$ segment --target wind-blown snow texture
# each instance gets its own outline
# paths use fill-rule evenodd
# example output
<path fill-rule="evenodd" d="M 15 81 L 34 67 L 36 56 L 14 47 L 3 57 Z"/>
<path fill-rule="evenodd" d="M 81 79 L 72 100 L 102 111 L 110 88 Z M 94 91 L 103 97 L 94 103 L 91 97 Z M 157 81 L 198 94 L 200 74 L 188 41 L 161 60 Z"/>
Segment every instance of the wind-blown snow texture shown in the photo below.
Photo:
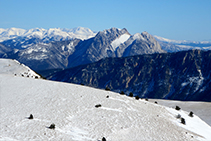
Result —
<path fill-rule="evenodd" d="M 80 140 L 94 140 L 92 141 L 101 140 L 103 136 L 108 140 L 116 141 L 123 140 L 121 141 L 160 140 L 211 140 L 211 127 L 206 124 L 195 115 L 191 118 L 186 115 L 189 114 L 184 111 L 179 111 L 142 100 L 136 100 L 130 97 L 124 96 L 113 92 L 86 87 L 78 85 L 49 81 L 38 79 L 29 79 L 17 76 L 0 74 L 1 100 L 1 105 L 0 110 L 1 114 L 0 119 L 1 126 L 0 131 L 0 140 Z M 177 114 L 181 114 L 186 120 L 186 125 L 182 125 L 178 119 L 176 119 Z M 53 130 L 48 128 L 53 122 L 56 126 L 55 130 Z M 31 113 L 35 118 L 31 120 L 27 118 Z M 102 106 L 98 108 L 94 106 L 100 103 Z"/>

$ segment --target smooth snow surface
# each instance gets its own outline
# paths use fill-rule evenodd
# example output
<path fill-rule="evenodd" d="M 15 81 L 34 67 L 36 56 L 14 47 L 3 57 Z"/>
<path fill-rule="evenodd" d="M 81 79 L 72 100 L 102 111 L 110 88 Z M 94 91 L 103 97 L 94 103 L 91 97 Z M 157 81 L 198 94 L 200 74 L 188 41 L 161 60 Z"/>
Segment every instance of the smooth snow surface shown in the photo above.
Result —
<path fill-rule="evenodd" d="M 130 35 L 126 33 L 126 34 L 121 35 L 120 37 L 114 40 L 111 44 L 112 47 L 114 51 L 115 51 L 118 46 L 126 41 L 130 38 Z"/>
<path fill-rule="evenodd" d="M 28 78 L 9 75 L 10 71 L 6 74 L 1 72 L 0 76 L 0 140 L 40 140 L 51 140 L 56 141 L 60 140 L 77 141 L 96 141 L 100 140 L 104 137 L 109 141 L 133 141 L 170 140 L 174 141 L 189 140 L 211 140 L 211 127 L 205 123 L 195 115 L 192 119 L 185 111 L 178 111 L 156 104 L 143 100 L 139 100 L 112 92 L 73 84 L 49 81 L 40 79 L 28 79 Z M 181 114 L 186 120 L 187 125 L 182 125 L 176 117 L 177 114 Z M 57 126 L 54 130 L 47 128 L 53 123 Z M 30 114 L 33 114 L 34 119 L 28 119 Z M 99 103 L 102 107 L 95 108 Z"/>

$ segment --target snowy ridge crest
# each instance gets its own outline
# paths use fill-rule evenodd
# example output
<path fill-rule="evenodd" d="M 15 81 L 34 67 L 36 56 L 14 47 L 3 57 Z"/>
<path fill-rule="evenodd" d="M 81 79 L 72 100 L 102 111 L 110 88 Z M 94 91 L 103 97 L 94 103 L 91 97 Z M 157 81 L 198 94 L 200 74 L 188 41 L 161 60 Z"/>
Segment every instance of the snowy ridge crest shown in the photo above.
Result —
<path fill-rule="evenodd" d="M 42 78 L 27 66 L 24 66 L 26 65 L 20 63 L 16 60 L 8 59 L 2 59 L 1 57 L 0 62 L 0 74 L 4 74 L 14 76 L 24 77 L 31 78 Z"/>

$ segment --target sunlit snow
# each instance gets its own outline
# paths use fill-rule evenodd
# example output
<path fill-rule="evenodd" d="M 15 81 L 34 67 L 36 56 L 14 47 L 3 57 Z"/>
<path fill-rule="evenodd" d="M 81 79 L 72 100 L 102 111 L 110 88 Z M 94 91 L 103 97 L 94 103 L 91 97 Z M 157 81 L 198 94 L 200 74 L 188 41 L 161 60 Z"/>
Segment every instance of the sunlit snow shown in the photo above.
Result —
<path fill-rule="evenodd" d="M 122 35 L 118 38 L 113 41 L 112 41 L 111 45 L 114 51 L 115 51 L 118 46 L 126 41 L 130 38 L 130 35 L 126 33 Z"/>

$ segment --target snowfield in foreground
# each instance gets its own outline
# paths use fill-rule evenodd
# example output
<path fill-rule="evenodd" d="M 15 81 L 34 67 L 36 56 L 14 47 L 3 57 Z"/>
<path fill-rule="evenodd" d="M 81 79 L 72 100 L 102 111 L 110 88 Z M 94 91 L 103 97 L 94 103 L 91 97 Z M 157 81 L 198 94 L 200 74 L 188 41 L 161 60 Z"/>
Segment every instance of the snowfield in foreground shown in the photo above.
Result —
<path fill-rule="evenodd" d="M 73 84 L 49 81 L 40 79 L 33 79 L 1 73 L 0 78 L 0 141 L 17 140 L 51 140 L 56 141 L 60 140 L 77 141 L 99 141 L 104 137 L 109 141 L 132 141 L 171 140 L 175 141 L 188 140 L 211 140 L 211 127 L 195 115 L 192 117 L 188 116 L 188 112 L 181 110 L 178 111 L 172 108 L 168 108 L 160 105 L 143 100 L 135 100 L 135 98 L 129 97 L 112 92 Z M 182 124 L 180 119 L 176 118 L 179 114 L 185 119 L 186 125 Z M 53 123 L 55 124 L 55 129 L 51 129 L 47 128 Z M 33 114 L 34 119 L 28 119 L 30 114 Z"/>
<path fill-rule="evenodd" d="M 0 121 L 1 125 L 0 134 L 0 140 L 74 140 L 91 140 L 95 141 L 100 140 L 104 137 L 108 140 L 113 140 L 117 141 L 122 140 L 126 141 L 131 140 L 137 141 L 144 140 L 211 140 L 211 127 L 194 115 L 194 117 L 189 117 L 188 113 L 169 108 L 142 100 L 138 100 L 112 92 L 76 85 L 49 81 L 37 79 L 31 79 L 19 77 L 0 75 L 1 97 L 1 116 Z M 175 117 L 179 114 L 186 119 L 186 125 L 181 124 L 179 119 Z M 48 128 L 53 122 L 56 126 L 55 130 L 50 129 Z M 26 119 L 32 113 L 35 119 Z M 100 103 L 102 106 L 97 108 L 94 106 Z"/>

